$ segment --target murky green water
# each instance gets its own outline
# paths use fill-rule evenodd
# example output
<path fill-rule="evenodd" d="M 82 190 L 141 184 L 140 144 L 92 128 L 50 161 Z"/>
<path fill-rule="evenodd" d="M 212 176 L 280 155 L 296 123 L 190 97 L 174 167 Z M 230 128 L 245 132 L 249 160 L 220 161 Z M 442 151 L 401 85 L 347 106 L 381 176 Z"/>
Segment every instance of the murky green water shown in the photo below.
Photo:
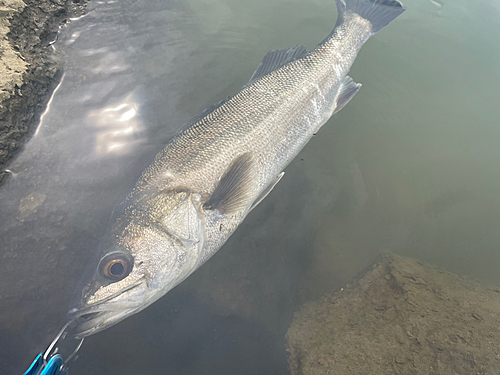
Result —
<path fill-rule="evenodd" d="M 500 150 L 499 100 L 500 75 L 500 6 L 491 0 L 442 2 L 405 0 L 406 13 L 364 45 L 349 75 L 364 85 L 355 99 L 329 122 L 290 165 L 283 180 L 250 216 L 216 256 L 168 295 L 143 312 L 87 340 L 76 363 L 71 368 L 73 374 L 288 374 L 283 339 L 294 311 L 303 303 L 340 288 L 371 262 L 381 250 L 404 254 L 500 287 Z M 185 121 L 243 86 L 268 50 L 302 44 L 311 49 L 331 31 L 336 18 L 333 0 L 255 1 L 215 0 L 153 1 L 93 2 L 89 15 L 72 23 L 63 32 L 56 48 L 66 65 L 66 74 L 36 135 L 10 167 L 15 175 L 0 189 L 2 252 L 0 332 L 0 363 L 11 372 L 21 372 L 63 324 L 68 301 L 88 257 L 102 236 L 114 204 L 173 133 Z"/>

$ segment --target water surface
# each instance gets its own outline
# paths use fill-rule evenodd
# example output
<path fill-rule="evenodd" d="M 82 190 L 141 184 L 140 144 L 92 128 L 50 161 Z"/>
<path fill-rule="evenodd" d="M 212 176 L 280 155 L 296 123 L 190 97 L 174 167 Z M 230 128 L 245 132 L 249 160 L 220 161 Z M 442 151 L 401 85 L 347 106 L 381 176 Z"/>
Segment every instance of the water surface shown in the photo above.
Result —
<path fill-rule="evenodd" d="M 364 86 L 350 104 L 330 120 L 286 170 L 285 177 L 215 256 L 177 288 L 143 312 L 87 340 L 76 363 L 71 368 L 73 374 L 288 374 L 284 338 L 293 314 L 301 304 L 338 289 L 370 263 L 380 251 L 392 251 L 436 264 L 447 270 L 479 278 L 486 283 L 500 286 L 500 230 L 500 170 L 498 89 L 500 85 L 499 6 L 492 0 L 446 2 L 405 0 L 406 13 L 368 42 L 360 53 L 350 75 Z M 243 87 L 267 51 L 302 44 L 311 49 L 331 31 L 337 17 L 333 0 L 253 1 L 220 0 L 202 1 L 121 0 L 91 2 L 88 14 L 65 27 L 55 45 L 57 58 L 64 62 L 64 76 L 32 139 L 10 167 L 13 176 L 0 188 L 1 213 L 2 263 L 0 270 L 0 364 L 11 373 L 21 373 L 36 354 L 44 348 L 62 325 L 73 288 L 104 231 L 114 205 L 183 122 Z"/>

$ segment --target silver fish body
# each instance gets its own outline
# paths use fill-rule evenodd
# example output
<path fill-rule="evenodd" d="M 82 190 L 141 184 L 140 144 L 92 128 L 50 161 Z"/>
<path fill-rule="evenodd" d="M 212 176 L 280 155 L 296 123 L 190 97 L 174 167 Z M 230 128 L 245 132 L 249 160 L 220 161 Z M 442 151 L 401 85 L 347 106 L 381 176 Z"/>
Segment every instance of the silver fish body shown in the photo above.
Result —
<path fill-rule="evenodd" d="M 311 52 L 300 46 L 268 53 L 248 84 L 233 96 L 218 104 L 194 120 L 172 139 L 143 173 L 132 190 L 115 211 L 106 234 L 78 289 L 69 315 L 70 319 L 78 319 L 77 336 L 84 337 L 106 328 L 148 306 L 182 281 L 212 256 L 226 241 L 251 210 L 268 194 L 283 175 L 283 170 L 327 120 L 349 102 L 360 88 L 347 74 L 362 45 L 373 35 L 405 10 L 397 0 L 337 0 L 339 15 L 335 30 Z"/>

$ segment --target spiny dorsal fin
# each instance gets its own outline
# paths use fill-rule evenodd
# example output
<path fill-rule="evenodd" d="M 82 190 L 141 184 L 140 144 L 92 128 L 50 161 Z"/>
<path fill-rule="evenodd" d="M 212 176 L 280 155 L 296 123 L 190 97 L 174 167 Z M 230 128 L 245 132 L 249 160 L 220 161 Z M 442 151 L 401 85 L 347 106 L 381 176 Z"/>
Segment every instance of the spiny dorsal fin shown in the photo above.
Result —
<path fill-rule="evenodd" d="M 250 79 L 248 83 L 249 84 L 257 80 L 263 76 L 283 66 L 288 63 L 303 57 L 309 52 L 304 46 L 299 45 L 294 47 L 284 49 L 276 50 L 271 51 L 266 54 L 259 66 Z"/>
<path fill-rule="evenodd" d="M 338 112 L 352 99 L 362 86 L 360 83 L 355 83 L 351 77 L 346 76 L 341 87 L 340 87 L 335 109 L 333 113 L 334 114 Z"/>
<path fill-rule="evenodd" d="M 201 114 L 191 119 L 187 122 L 178 130 L 176 134 L 179 134 L 186 130 L 190 128 L 195 124 L 211 113 L 216 111 L 216 110 L 227 102 L 231 97 L 229 97 L 216 103 L 211 107 L 204 109 Z"/>
<path fill-rule="evenodd" d="M 217 210 L 222 213 L 233 213 L 245 209 L 251 202 L 251 192 L 253 184 L 254 171 L 252 167 L 252 157 L 249 152 L 238 157 L 231 166 L 225 173 L 220 180 L 209 200 L 205 203 L 204 208 L 208 210 Z"/>

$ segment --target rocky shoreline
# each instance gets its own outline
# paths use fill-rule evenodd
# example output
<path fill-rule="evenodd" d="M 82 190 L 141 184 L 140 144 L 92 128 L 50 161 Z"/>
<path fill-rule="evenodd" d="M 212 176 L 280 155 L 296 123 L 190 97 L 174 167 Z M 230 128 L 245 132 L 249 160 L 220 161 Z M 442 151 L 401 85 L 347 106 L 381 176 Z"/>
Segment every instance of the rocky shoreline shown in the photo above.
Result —
<path fill-rule="evenodd" d="M 0 49 L 1 53 L 0 76 L 0 183 L 6 177 L 5 167 L 14 154 L 22 145 L 33 124 L 37 122 L 60 75 L 60 66 L 53 58 L 53 50 L 50 45 L 56 40 L 58 29 L 68 22 L 69 18 L 79 16 L 85 13 L 87 0 L 1 0 L 0 5 Z"/>

